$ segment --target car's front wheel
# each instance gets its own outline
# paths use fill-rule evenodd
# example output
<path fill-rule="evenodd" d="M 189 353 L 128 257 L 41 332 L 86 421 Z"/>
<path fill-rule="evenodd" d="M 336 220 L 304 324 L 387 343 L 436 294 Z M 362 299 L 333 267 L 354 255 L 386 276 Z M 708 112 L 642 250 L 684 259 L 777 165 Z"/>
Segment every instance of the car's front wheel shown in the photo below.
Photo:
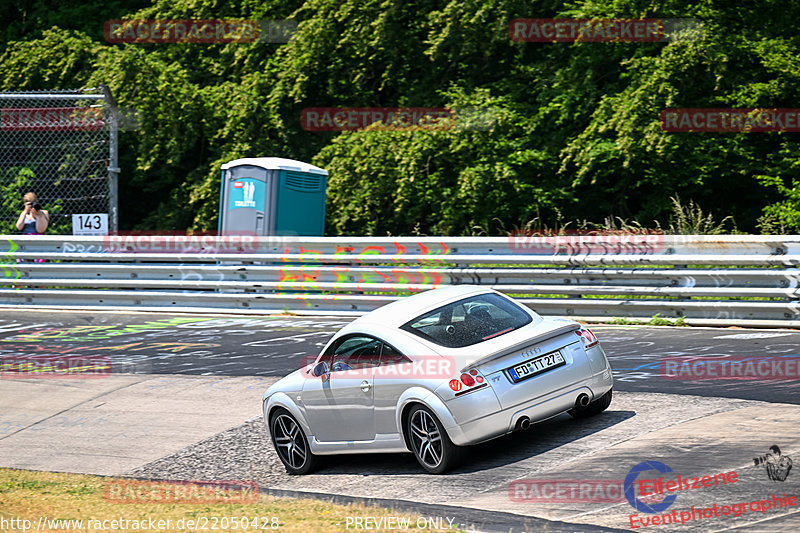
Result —
<path fill-rule="evenodd" d="M 435 474 L 444 473 L 457 465 L 463 456 L 463 448 L 453 444 L 443 427 L 436 417 L 426 406 L 416 405 L 410 409 L 406 424 L 406 430 L 414 455 L 422 467 L 429 472 Z"/>
<path fill-rule="evenodd" d="M 569 414 L 576 418 L 585 418 L 597 415 L 606 410 L 610 405 L 612 398 L 612 389 L 599 398 L 584 407 L 576 406 L 568 411 Z"/>
<path fill-rule="evenodd" d="M 299 424 L 289 412 L 281 407 L 274 410 L 270 417 L 270 430 L 272 442 L 279 457 L 290 475 L 301 475 L 310 472 L 317 464 L 319 458 L 311 453 L 306 436 Z"/>

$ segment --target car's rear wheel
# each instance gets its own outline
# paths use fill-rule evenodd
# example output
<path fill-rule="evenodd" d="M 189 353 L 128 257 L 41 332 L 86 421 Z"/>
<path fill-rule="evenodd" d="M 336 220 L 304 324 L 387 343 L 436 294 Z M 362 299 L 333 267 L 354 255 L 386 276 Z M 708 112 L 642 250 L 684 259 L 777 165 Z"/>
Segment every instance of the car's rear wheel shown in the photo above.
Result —
<path fill-rule="evenodd" d="M 297 421 L 288 411 L 282 408 L 278 408 L 271 414 L 269 427 L 273 444 L 277 453 L 287 472 L 292 475 L 301 475 L 309 472 L 318 464 L 318 457 L 312 454 L 309 448 L 308 439 Z"/>
<path fill-rule="evenodd" d="M 598 415 L 609 407 L 612 399 L 612 390 L 610 389 L 609 391 L 596 400 L 583 407 L 577 406 L 568 411 L 569 414 L 576 418 L 586 418 Z"/>
<path fill-rule="evenodd" d="M 436 417 L 426 406 L 416 405 L 411 408 L 407 419 L 406 430 L 413 453 L 422 467 L 429 472 L 435 474 L 443 473 L 455 467 L 460 461 L 463 455 L 463 448 L 453 444 L 443 427 Z"/>

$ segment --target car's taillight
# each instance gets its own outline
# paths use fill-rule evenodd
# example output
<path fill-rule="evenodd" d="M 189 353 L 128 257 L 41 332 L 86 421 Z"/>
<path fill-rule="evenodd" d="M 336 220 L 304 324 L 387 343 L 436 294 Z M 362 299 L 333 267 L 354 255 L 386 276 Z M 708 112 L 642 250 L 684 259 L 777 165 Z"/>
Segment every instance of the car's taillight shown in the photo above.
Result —
<path fill-rule="evenodd" d="M 600 343 L 597 338 L 588 328 L 583 327 L 579 330 L 575 331 L 577 335 L 581 336 L 584 343 L 585 348 L 590 348 Z"/>
<path fill-rule="evenodd" d="M 488 386 L 484 379 L 476 369 L 472 369 L 468 372 L 462 373 L 458 379 L 453 379 L 448 383 L 451 389 L 456 392 L 455 396 L 459 396 L 479 389 Z"/>

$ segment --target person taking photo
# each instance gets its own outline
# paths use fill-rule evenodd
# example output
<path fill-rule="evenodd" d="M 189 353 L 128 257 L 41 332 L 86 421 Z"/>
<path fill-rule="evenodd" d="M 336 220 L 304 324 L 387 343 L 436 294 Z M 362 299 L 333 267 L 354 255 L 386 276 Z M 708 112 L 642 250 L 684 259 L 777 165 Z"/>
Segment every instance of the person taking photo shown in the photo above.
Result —
<path fill-rule="evenodd" d="M 24 195 L 24 207 L 16 223 L 16 228 L 26 235 L 37 234 L 43 234 L 47 229 L 49 222 L 49 214 L 47 210 L 42 209 L 41 205 L 37 200 L 36 193 L 29 192 Z"/>

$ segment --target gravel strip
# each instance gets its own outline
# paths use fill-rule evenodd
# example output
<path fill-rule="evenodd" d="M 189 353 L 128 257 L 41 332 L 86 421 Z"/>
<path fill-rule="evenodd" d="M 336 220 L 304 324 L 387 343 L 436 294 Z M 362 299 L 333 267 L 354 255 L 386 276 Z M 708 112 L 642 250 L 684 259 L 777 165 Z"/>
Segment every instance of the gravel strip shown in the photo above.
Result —
<path fill-rule="evenodd" d="M 565 414 L 535 425 L 529 431 L 516 433 L 470 448 L 468 458 L 462 466 L 447 476 L 434 476 L 423 473 L 411 454 L 361 454 L 330 456 L 319 470 L 307 476 L 288 476 L 273 449 L 261 416 L 229 430 L 185 448 L 171 455 L 129 471 L 126 475 L 142 478 L 181 480 L 253 480 L 263 488 L 304 491 L 371 498 L 397 498 L 427 503 L 458 505 L 466 499 L 508 484 L 511 480 L 563 471 L 571 461 L 581 460 L 642 435 L 689 420 L 764 403 L 755 401 L 664 394 L 615 392 L 614 400 L 609 410 L 601 416 L 587 420 L 574 420 Z"/>

